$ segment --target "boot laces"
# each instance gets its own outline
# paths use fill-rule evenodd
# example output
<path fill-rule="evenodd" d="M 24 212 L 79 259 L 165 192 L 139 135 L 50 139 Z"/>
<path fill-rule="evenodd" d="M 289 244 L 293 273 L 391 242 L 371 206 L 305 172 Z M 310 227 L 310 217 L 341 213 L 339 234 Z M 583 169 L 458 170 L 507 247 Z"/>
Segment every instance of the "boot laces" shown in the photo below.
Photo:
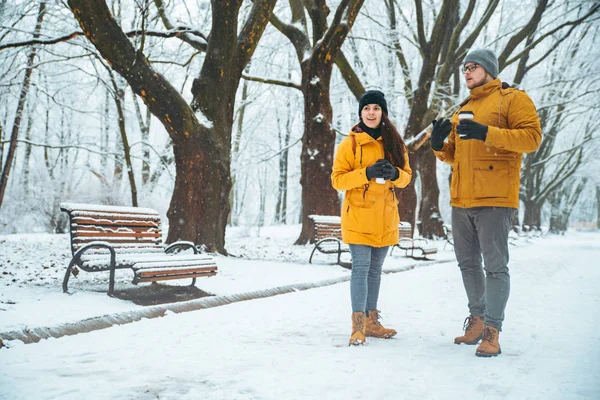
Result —
<path fill-rule="evenodd" d="M 466 331 L 471 328 L 471 327 L 474 323 L 474 317 L 470 316 L 466 318 L 463 324 L 463 331 L 467 332 Z"/>
<path fill-rule="evenodd" d="M 373 312 L 375 315 L 372 319 L 373 323 L 378 326 L 382 326 L 379 320 L 384 318 L 381 317 L 381 312 L 378 310 L 374 310 L 368 314 L 371 316 Z"/>
<path fill-rule="evenodd" d="M 483 332 L 482 337 L 482 341 L 489 341 L 487 342 L 493 343 L 496 334 L 494 330 L 489 327 L 486 327 Z"/>

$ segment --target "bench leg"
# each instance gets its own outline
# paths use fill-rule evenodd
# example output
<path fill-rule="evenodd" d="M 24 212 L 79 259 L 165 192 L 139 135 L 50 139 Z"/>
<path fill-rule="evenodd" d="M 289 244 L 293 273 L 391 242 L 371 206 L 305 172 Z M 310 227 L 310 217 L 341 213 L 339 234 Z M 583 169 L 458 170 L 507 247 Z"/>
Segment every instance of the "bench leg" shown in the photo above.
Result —
<path fill-rule="evenodd" d="M 107 294 L 110 296 L 113 296 L 114 292 L 115 280 L 115 268 L 111 268 L 110 271 L 109 285 L 109 289 Z"/>
<path fill-rule="evenodd" d="M 62 286 L 63 288 L 63 292 L 66 293 L 68 292 L 68 283 L 72 269 L 76 262 L 76 259 L 72 259 L 66 271 L 65 277 L 64 277 Z"/>
<path fill-rule="evenodd" d="M 317 249 L 317 246 L 315 246 L 312 251 L 309 259 L 309 264 L 312 263 L 312 258 L 314 254 L 314 253 Z"/>
<path fill-rule="evenodd" d="M 192 280 L 192 282 L 190 286 L 195 286 L 196 281 L 196 277 L 195 276 Z"/>

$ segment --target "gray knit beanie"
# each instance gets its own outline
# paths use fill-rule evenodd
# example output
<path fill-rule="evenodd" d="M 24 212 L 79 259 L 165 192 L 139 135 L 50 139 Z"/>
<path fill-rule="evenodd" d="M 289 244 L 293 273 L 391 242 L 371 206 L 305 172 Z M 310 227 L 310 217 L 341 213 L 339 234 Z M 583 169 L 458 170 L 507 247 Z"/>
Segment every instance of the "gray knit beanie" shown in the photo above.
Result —
<path fill-rule="evenodd" d="M 475 63 L 482 66 L 494 79 L 498 77 L 499 71 L 499 67 L 498 60 L 496 56 L 491 50 L 485 49 L 478 49 L 470 52 L 466 57 L 464 61 L 463 66 L 470 62 Z"/>

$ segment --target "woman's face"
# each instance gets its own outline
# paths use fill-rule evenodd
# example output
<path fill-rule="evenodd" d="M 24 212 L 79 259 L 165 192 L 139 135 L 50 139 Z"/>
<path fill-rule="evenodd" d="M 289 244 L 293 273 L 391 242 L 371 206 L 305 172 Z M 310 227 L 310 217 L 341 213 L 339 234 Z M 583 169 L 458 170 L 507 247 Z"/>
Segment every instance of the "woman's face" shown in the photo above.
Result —
<path fill-rule="evenodd" d="M 361 117 L 364 124 L 371 128 L 376 128 L 380 125 L 382 117 L 382 111 L 381 107 L 377 104 L 366 104 L 361 111 Z"/>

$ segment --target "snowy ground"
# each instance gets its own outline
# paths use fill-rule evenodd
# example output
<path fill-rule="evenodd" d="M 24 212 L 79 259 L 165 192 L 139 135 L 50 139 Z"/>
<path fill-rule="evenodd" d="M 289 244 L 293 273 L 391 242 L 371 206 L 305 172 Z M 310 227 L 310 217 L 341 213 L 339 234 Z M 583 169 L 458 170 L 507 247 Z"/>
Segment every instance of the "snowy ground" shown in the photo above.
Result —
<path fill-rule="evenodd" d="M 27 345 L 11 340 L 0 352 L 0 399 L 196 399 L 418 399 L 600 399 L 600 312 L 600 296 L 596 293 L 600 282 L 600 233 L 571 232 L 567 236 L 520 240 L 511 249 L 512 288 L 504 329 L 500 337 L 503 355 L 489 360 L 474 357 L 474 347 L 452 344 L 467 313 L 461 278 L 455 263 L 442 263 L 384 276 L 379 306 L 386 324 L 398 330 L 398 335 L 390 340 L 369 339 L 365 347 L 347 347 L 350 325 L 349 284 L 344 282 L 331 286 L 140 321 L 88 333 L 47 340 Z M 0 331 L 53 325 L 106 314 L 141 308 L 126 301 L 106 297 L 107 277 L 82 272 L 72 285 L 70 295 L 61 293 L 60 284 L 68 259 L 68 237 L 61 235 L 0 236 Z M 228 232 L 229 251 L 243 258 L 218 258 L 219 276 L 197 281 L 198 288 L 220 295 L 348 276 L 350 271 L 326 263 L 332 259 L 321 254 L 316 265 L 307 264 L 310 246 L 290 246 L 299 232 L 297 227 L 261 231 L 260 236 Z M 386 261 L 385 269 L 392 270 L 415 262 L 395 254 Z M 436 256 L 439 260 L 453 257 L 449 248 Z M 126 285 L 131 276 L 122 276 L 116 285 Z"/>

